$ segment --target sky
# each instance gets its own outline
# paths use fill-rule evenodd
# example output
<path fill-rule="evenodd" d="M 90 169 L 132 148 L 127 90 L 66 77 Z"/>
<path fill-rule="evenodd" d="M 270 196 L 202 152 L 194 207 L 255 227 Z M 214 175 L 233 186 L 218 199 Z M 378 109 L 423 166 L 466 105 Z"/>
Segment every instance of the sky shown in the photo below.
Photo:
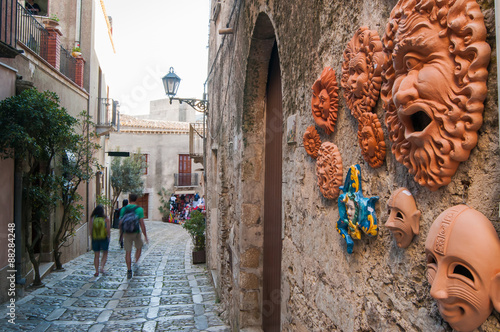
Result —
<path fill-rule="evenodd" d="M 113 39 L 116 52 L 111 59 L 106 60 L 105 78 L 110 90 L 110 96 L 120 102 L 120 112 L 124 114 L 136 115 L 149 113 L 149 101 L 166 98 L 161 78 L 166 75 L 171 67 L 182 80 L 176 97 L 202 99 L 207 72 L 209 13 L 210 0 L 104 0 L 107 15 L 112 17 Z"/>

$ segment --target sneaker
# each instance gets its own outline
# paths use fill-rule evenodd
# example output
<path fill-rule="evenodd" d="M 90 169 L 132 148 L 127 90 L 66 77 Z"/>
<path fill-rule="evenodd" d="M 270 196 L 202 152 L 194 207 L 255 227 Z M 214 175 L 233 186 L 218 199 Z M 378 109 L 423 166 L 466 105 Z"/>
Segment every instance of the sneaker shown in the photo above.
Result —
<path fill-rule="evenodd" d="M 127 273 L 127 279 L 131 279 L 132 277 L 132 270 L 128 270 Z"/>
<path fill-rule="evenodd" d="M 140 265 L 138 264 L 140 263 L 134 262 L 133 265 L 133 270 L 136 271 L 138 270 Z"/>

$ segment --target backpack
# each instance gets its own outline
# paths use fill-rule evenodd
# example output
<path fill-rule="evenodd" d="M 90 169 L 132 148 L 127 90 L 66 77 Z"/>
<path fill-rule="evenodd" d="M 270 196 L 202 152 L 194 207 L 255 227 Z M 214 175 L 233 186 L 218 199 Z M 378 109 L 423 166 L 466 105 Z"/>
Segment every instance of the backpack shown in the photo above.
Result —
<path fill-rule="evenodd" d="M 105 220 L 103 217 L 96 217 L 93 219 L 92 230 L 92 239 L 95 240 L 103 240 L 107 238 L 107 234 Z"/>
<path fill-rule="evenodd" d="M 139 206 L 135 206 L 135 207 L 127 209 L 124 214 L 121 220 L 122 224 L 122 228 L 123 232 L 128 233 L 138 233 L 139 231 L 139 219 L 135 212 L 138 207 Z"/>

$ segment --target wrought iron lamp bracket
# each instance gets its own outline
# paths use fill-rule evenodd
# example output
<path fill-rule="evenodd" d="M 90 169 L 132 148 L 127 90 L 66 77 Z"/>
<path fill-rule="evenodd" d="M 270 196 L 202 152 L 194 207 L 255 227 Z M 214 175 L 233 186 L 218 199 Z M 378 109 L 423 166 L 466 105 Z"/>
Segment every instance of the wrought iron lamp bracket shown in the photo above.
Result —
<path fill-rule="evenodd" d="M 172 104 L 172 100 L 178 100 L 180 104 L 185 103 L 189 105 L 194 109 L 199 112 L 200 112 L 208 114 L 208 100 L 202 99 L 203 100 L 197 99 L 191 99 L 175 98 L 173 97 L 168 99 L 170 99 L 170 104 Z"/>

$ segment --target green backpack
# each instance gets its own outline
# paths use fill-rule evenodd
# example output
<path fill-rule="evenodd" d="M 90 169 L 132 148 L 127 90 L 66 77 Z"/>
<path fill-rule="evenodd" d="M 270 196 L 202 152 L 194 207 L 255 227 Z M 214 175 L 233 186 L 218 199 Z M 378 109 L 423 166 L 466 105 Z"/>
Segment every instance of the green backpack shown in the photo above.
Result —
<path fill-rule="evenodd" d="M 92 239 L 95 240 L 102 240 L 107 238 L 107 234 L 105 220 L 103 217 L 95 217 L 93 221 L 92 235 Z"/>

